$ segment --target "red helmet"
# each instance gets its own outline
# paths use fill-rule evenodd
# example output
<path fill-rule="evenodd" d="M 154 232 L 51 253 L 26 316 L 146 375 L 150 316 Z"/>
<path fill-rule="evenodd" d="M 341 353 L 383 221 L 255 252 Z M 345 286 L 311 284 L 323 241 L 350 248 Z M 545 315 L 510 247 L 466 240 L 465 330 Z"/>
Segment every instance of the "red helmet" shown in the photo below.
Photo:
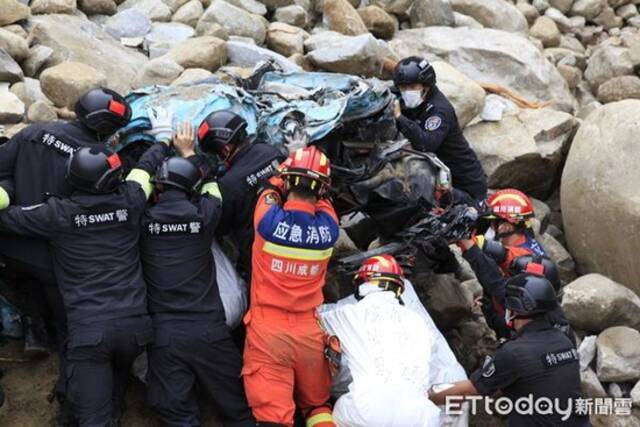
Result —
<path fill-rule="evenodd" d="M 400 294 L 404 289 L 404 274 L 402 268 L 396 259 L 392 255 L 386 254 L 372 257 L 364 261 L 354 279 L 355 284 L 359 285 L 366 282 L 373 282 L 377 281 L 379 286 L 386 290 L 390 284 L 398 285 Z"/>
<path fill-rule="evenodd" d="M 513 224 L 519 224 L 525 222 L 534 216 L 533 204 L 527 195 L 520 191 L 515 189 L 506 189 L 495 192 L 488 199 L 488 203 L 492 213 L 484 218 L 493 219 L 499 218 Z"/>
<path fill-rule="evenodd" d="M 331 184 L 330 173 L 331 173 L 330 162 L 326 155 L 314 146 L 309 146 L 295 151 L 286 159 L 281 168 L 281 175 L 287 181 L 290 186 L 302 186 L 310 189 L 320 195 L 326 192 Z"/>

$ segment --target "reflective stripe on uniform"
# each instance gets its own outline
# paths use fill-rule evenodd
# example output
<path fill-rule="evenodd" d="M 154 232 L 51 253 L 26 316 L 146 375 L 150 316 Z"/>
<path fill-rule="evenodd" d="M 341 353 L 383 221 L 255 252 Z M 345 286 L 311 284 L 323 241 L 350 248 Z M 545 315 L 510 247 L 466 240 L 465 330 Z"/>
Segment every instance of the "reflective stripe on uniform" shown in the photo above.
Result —
<path fill-rule="evenodd" d="M 333 248 L 323 249 L 325 250 L 299 248 L 279 245 L 271 242 L 265 242 L 263 249 L 266 252 L 272 255 L 301 260 L 316 261 L 321 261 L 330 258 L 333 250 Z"/>
<path fill-rule="evenodd" d="M 306 427 L 327 427 L 331 426 L 331 427 L 335 426 L 331 413 L 321 413 L 314 415 L 307 419 L 306 423 Z"/>
<path fill-rule="evenodd" d="M 201 194 L 209 194 L 214 197 L 218 198 L 221 202 L 223 200 L 222 197 L 218 184 L 215 182 L 211 182 L 204 184 L 201 190 Z"/>
<path fill-rule="evenodd" d="M 149 173 L 141 169 L 132 169 L 126 179 L 128 181 L 133 181 L 139 183 L 147 198 L 149 198 L 153 190 L 153 186 L 150 181 L 151 177 Z"/>
<path fill-rule="evenodd" d="M 10 198 L 8 194 L 4 188 L 0 187 L 0 210 L 5 208 L 9 206 L 10 202 Z"/>

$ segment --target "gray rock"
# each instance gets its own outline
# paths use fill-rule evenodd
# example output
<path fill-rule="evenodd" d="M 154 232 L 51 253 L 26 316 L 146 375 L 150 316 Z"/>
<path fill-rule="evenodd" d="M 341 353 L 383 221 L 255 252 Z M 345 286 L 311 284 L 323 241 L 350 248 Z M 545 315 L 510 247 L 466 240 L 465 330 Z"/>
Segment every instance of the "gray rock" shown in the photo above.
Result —
<path fill-rule="evenodd" d="M 596 342 L 597 348 L 597 366 L 596 370 L 598 378 L 601 382 L 623 382 L 632 381 L 640 379 L 640 332 L 634 329 L 623 326 L 617 326 L 606 329 L 599 335 Z"/>
<path fill-rule="evenodd" d="M 562 64 L 558 64 L 557 68 L 559 72 L 567 82 L 570 89 L 575 89 L 578 85 L 582 79 L 582 75 L 581 70 L 573 66 Z"/>
<path fill-rule="evenodd" d="M 565 287 L 562 306 L 570 323 L 578 329 L 596 333 L 613 326 L 625 326 L 640 329 L 640 298 L 630 289 L 604 276 L 597 274 L 588 274 L 575 280 Z"/>
<path fill-rule="evenodd" d="M 565 33 L 571 32 L 574 28 L 573 22 L 558 10 L 554 8 L 550 8 L 546 10 L 544 17 L 545 16 L 553 20 L 560 32 Z"/>
<path fill-rule="evenodd" d="M 24 81 L 16 83 L 12 85 L 10 91 L 16 95 L 21 100 L 25 106 L 25 108 L 29 108 L 35 101 L 43 101 L 52 105 L 52 103 L 42 92 L 39 80 L 26 77 Z"/>
<path fill-rule="evenodd" d="M 0 124 L 18 123 L 22 120 L 25 110 L 25 106 L 19 98 L 11 92 L 6 90 L 0 90 Z"/>
<path fill-rule="evenodd" d="M 57 116 L 56 112 L 53 107 L 49 104 L 43 101 L 36 101 L 28 108 L 27 113 L 27 120 L 32 123 L 47 123 L 52 122 L 57 120 Z"/>
<path fill-rule="evenodd" d="M 22 66 L 26 76 L 31 77 L 35 77 L 38 73 L 45 65 L 49 61 L 53 54 L 53 49 L 46 46 L 37 45 L 29 49 L 29 55 L 27 59 L 23 61 Z"/>
<path fill-rule="evenodd" d="M 600 85 L 597 95 L 599 101 L 605 104 L 607 103 L 616 102 L 625 99 L 640 99 L 640 78 L 634 75 L 632 76 L 627 76 L 615 77 Z"/>
<path fill-rule="evenodd" d="M 21 68 L 15 61 L 4 49 L 0 48 L 0 81 L 12 83 L 23 80 L 24 76 L 23 72 Z"/>
<path fill-rule="evenodd" d="M 163 0 L 163 4 L 164 2 L 170 9 L 172 13 L 175 13 L 178 9 L 189 1 L 190 0 Z"/>
<path fill-rule="evenodd" d="M 166 22 L 170 20 L 172 15 L 172 11 L 170 7 L 165 4 L 162 0 L 127 0 L 118 6 L 118 11 L 120 12 L 127 9 L 134 8 L 141 12 L 152 21 L 161 22 Z"/>
<path fill-rule="evenodd" d="M 540 14 L 544 14 L 546 10 L 550 7 L 549 1 L 547 0 L 533 0 L 532 4 L 533 6 Z"/>
<path fill-rule="evenodd" d="M 575 272 L 576 267 L 575 262 L 570 254 L 563 245 L 552 236 L 550 234 L 544 233 L 541 237 L 541 243 L 546 250 L 549 256 L 557 265 L 561 280 L 564 282 L 570 282 L 577 278 L 576 271 Z"/>
<path fill-rule="evenodd" d="M 167 53 L 170 49 L 195 35 L 195 32 L 193 28 L 182 23 L 173 22 L 171 23 L 155 23 L 152 28 L 151 32 L 146 35 L 144 39 L 144 46 L 149 51 L 149 55 L 151 59 L 159 57 Z"/>
<path fill-rule="evenodd" d="M 560 173 L 566 150 L 571 139 L 576 122 L 570 114 L 546 108 L 535 110 L 522 110 L 517 113 L 504 116 L 500 122 L 482 122 L 468 126 L 464 133 L 480 160 L 488 177 L 489 188 L 519 188 L 534 197 L 544 199 L 550 195 Z"/>
<path fill-rule="evenodd" d="M 105 15 L 114 15 L 117 11 L 117 3 L 113 0 L 79 0 L 79 7 L 85 14 L 90 15 L 102 14 Z"/>
<path fill-rule="evenodd" d="M 29 7 L 21 3 L 16 0 L 0 0 L 0 10 L 3 12 L 0 15 L 0 27 L 2 27 L 20 21 L 25 20 L 29 18 L 31 14 Z"/>
<path fill-rule="evenodd" d="M 585 17 L 587 20 L 591 20 L 600 14 L 603 8 L 606 4 L 606 2 L 601 0 L 576 0 L 573 4 L 571 10 L 571 15 L 577 15 Z"/>
<path fill-rule="evenodd" d="M 551 101 L 555 107 L 567 111 L 573 111 L 574 100 L 565 81 L 552 64 L 545 60 L 541 52 L 529 41 L 519 35 L 491 29 L 450 28 L 446 27 L 428 27 L 425 28 L 399 31 L 389 43 L 391 49 L 399 58 L 414 55 L 425 56 L 432 59 L 437 56 L 449 63 L 474 80 L 498 84 L 516 92 L 528 99 L 539 101 Z"/>
<path fill-rule="evenodd" d="M 529 25 L 532 25 L 535 21 L 540 15 L 540 13 L 536 7 L 531 4 L 524 2 L 519 2 L 515 5 L 525 17 Z"/>
<path fill-rule="evenodd" d="M 254 67 L 259 61 L 271 60 L 275 61 L 279 67 L 281 67 L 284 72 L 290 72 L 303 71 L 300 67 L 290 61 L 285 57 L 279 54 L 267 49 L 245 43 L 230 41 L 226 43 L 227 54 L 230 63 L 242 67 Z"/>
<path fill-rule="evenodd" d="M 284 23 L 302 28 L 308 27 L 310 23 L 310 17 L 308 12 L 302 7 L 298 5 L 291 5 L 276 9 L 273 17 L 275 21 Z"/>
<path fill-rule="evenodd" d="M 616 15 L 614 9 L 610 7 L 605 7 L 598 16 L 593 19 L 593 22 L 599 25 L 608 30 L 621 27 L 623 24 L 623 19 Z"/>
<path fill-rule="evenodd" d="M 178 78 L 184 70 L 184 68 L 168 56 L 162 56 L 148 62 L 139 72 L 136 79 L 136 87 L 142 87 L 152 85 L 168 85 Z"/>
<path fill-rule="evenodd" d="M 631 396 L 633 406 L 637 407 L 640 406 L 640 381 L 638 381 L 631 391 L 630 394 L 630 398 Z"/>
<path fill-rule="evenodd" d="M 383 9 L 377 6 L 368 6 L 364 8 L 358 9 L 358 12 L 369 32 L 371 32 L 375 37 L 383 39 L 388 39 L 392 38 L 399 25 L 397 19 L 383 10 Z"/>
<path fill-rule="evenodd" d="M 266 6 L 262 3 L 256 0 L 224 0 L 229 3 L 242 9 L 252 14 L 261 15 L 266 15 L 267 11 Z"/>
<path fill-rule="evenodd" d="M 223 40 L 210 36 L 198 37 L 185 40 L 173 47 L 166 55 L 185 68 L 202 68 L 210 71 L 214 71 L 227 62 L 227 57 L 225 43 Z"/>
<path fill-rule="evenodd" d="M 252 38 L 256 43 L 260 44 L 264 43 L 266 36 L 266 29 L 265 25 L 259 16 L 251 14 L 242 9 L 228 3 L 222 0 L 214 0 L 204 13 L 197 24 L 197 28 L 199 28 L 207 23 L 216 23 L 226 29 L 229 35 L 234 35 Z"/>
<path fill-rule="evenodd" d="M 183 85 L 196 82 L 207 79 L 213 76 L 213 73 L 207 70 L 200 68 L 191 68 L 183 71 L 178 78 L 174 80 L 171 84 L 171 86 Z"/>
<path fill-rule="evenodd" d="M 586 55 L 564 48 L 549 48 L 544 50 L 544 54 L 547 59 L 552 63 L 557 65 L 560 64 L 574 66 L 582 70 L 586 68 L 587 64 L 587 60 Z"/>
<path fill-rule="evenodd" d="M 411 8 L 410 15 L 411 24 L 412 28 L 435 26 L 453 26 L 455 23 L 455 19 L 451 5 L 448 0 L 415 0 Z"/>
<path fill-rule="evenodd" d="M 118 40 L 123 38 L 143 37 L 151 31 L 152 25 L 151 20 L 142 12 L 135 8 L 130 8 L 117 13 L 106 21 L 104 27 L 105 31 Z"/>
<path fill-rule="evenodd" d="M 528 30 L 527 20 L 518 8 L 507 2 L 502 0 L 451 0 L 451 5 L 454 11 L 471 16 L 486 27 L 513 32 L 517 32 L 526 34 Z"/>
<path fill-rule="evenodd" d="M 368 4 L 378 6 L 384 9 L 387 13 L 402 14 L 406 14 L 412 4 L 414 0 L 370 0 Z"/>
<path fill-rule="evenodd" d="M 638 4 L 638 1 L 630 0 L 607 0 L 608 5 L 613 8 L 617 8 L 625 5 L 633 3 L 634 4 Z"/>
<path fill-rule="evenodd" d="M 596 374 L 591 368 L 581 372 L 581 386 L 584 398 L 589 398 L 593 399 L 598 398 L 602 398 L 607 396 L 607 394 Z"/>
<path fill-rule="evenodd" d="M 579 344 L 578 349 L 580 369 L 582 371 L 587 370 L 591 364 L 595 359 L 597 350 L 596 345 L 597 335 L 590 335 L 583 338 Z"/>
<path fill-rule="evenodd" d="M 627 24 L 632 27 L 636 28 L 640 28 L 640 16 L 637 16 L 630 18 L 627 20 Z"/>
<path fill-rule="evenodd" d="M 621 18 L 626 20 L 639 15 L 639 13 L 636 5 L 632 4 L 628 4 L 618 8 L 615 12 L 617 16 Z"/>
<path fill-rule="evenodd" d="M 57 107 L 65 107 L 73 109 L 78 99 L 89 90 L 97 87 L 106 86 L 107 82 L 106 76 L 94 68 L 79 62 L 68 61 L 49 68 L 42 72 L 40 79 L 42 91 Z"/>
<path fill-rule="evenodd" d="M 323 23 L 327 29 L 349 36 L 355 36 L 368 33 L 367 29 L 359 14 L 347 0 L 323 0 Z"/>
<path fill-rule="evenodd" d="M 204 14 L 204 9 L 201 2 L 198 0 L 190 0 L 190 1 L 181 6 L 174 14 L 171 20 L 173 22 L 181 23 L 193 27 L 195 27 L 200 18 Z"/>
<path fill-rule="evenodd" d="M 574 2 L 574 0 L 549 0 L 549 2 L 550 6 L 557 9 L 561 12 L 566 15 L 571 9 L 572 6 Z"/>
<path fill-rule="evenodd" d="M 121 93 L 127 93 L 130 89 L 137 72 L 148 59 L 144 55 L 122 46 L 98 26 L 79 16 L 50 15 L 34 17 L 30 20 L 36 24 L 32 30 L 32 36 L 34 43 L 49 47 L 54 51 L 47 64 L 57 64 L 69 60 L 83 63 L 91 66 L 105 75 L 107 86 Z"/>
<path fill-rule="evenodd" d="M 455 22 L 454 27 L 468 27 L 474 29 L 480 29 L 484 28 L 483 25 L 478 22 L 473 18 L 469 16 L 456 12 L 454 12 L 454 16 Z"/>
<path fill-rule="evenodd" d="M 76 0 L 33 0 L 30 4 L 31 12 L 34 14 L 74 14 L 77 10 L 77 5 Z"/>
<path fill-rule="evenodd" d="M 573 36 L 566 35 L 561 36 L 559 47 L 571 50 L 577 53 L 585 54 L 585 48 L 579 40 Z"/>
<path fill-rule="evenodd" d="M 425 305 L 429 313 L 440 330 L 445 331 L 451 330 L 461 323 L 466 318 L 470 317 L 473 301 L 472 297 L 452 275 L 427 275 L 425 276 L 417 275 L 412 281 L 415 288 L 419 295 L 423 297 L 422 301 L 426 301 Z"/>
<path fill-rule="evenodd" d="M 267 30 L 267 46 L 272 50 L 284 56 L 288 57 L 297 53 L 304 54 L 304 41 L 309 37 L 308 33 L 300 28 L 279 22 L 275 22 L 270 24 Z"/>
<path fill-rule="evenodd" d="M 376 40 L 371 34 L 367 33 L 359 36 L 344 36 L 331 43 L 309 52 L 306 56 L 313 64 L 319 68 L 329 71 L 367 76 L 379 76 L 382 71 L 382 66 L 384 59 L 387 54 L 384 44 Z"/>
<path fill-rule="evenodd" d="M 530 36 L 534 37 L 540 40 L 544 47 L 555 47 L 559 45 L 561 35 L 557 25 L 552 19 L 547 16 L 542 16 L 536 20 L 534 24 L 530 29 Z"/>
<path fill-rule="evenodd" d="M 592 90 L 597 91 L 598 87 L 606 81 L 618 76 L 629 75 L 633 74 L 633 64 L 628 49 L 611 45 L 612 44 L 605 44 L 596 49 L 592 54 L 588 60 L 588 65 L 585 71 L 585 77 L 591 86 Z"/>
<path fill-rule="evenodd" d="M 2 49 L 12 57 L 16 62 L 20 62 L 27 58 L 29 51 L 27 42 L 22 37 L 11 32 L 5 29 L 0 28 L 0 49 Z"/>

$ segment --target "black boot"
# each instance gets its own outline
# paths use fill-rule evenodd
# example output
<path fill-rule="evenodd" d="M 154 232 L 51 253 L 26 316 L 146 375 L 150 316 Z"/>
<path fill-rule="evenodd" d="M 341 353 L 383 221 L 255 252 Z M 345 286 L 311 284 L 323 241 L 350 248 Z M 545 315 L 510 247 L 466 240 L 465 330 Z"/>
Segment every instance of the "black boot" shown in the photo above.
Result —
<path fill-rule="evenodd" d="M 28 357 L 41 357 L 49 354 L 48 340 L 48 336 L 44 322 L 40 317 L 23 316 L 24 338 L 25 343 L 24 350 L 24 354 Z"/>

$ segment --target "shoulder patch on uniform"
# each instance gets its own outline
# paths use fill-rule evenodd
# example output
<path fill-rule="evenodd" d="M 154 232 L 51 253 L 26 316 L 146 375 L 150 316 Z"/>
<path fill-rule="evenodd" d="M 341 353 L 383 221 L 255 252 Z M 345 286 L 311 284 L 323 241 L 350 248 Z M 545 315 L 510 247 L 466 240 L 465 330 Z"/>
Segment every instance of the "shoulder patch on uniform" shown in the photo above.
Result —
<path fill-rule="evenodd" d="M 425 129 L 429 131 L 434 131 L 438 129 L 441 125 L 442 123 L 442 119 L 438 116 L 432 116 L 427 119 L 425 123 Z"/>
<path fill-rule="evenodd" d="M 265 196 L 265 203 L 268 205 L 274 205 L 279 203 L 279 201 L 278 196 L 274 193 L 270 193 Z"/>
<path fill-rule="evenodd" d="M 490 356 L 486 356 L 483 364 L 482 371 L 482 376 L 486 378 L 489 378 L 494 375 L 496 370 L 495 365 L 494 359 Z"/>
<path fill-rule="evenodd" d="M 548 369 L 579 361 L 579 356 L 577 350 L 573 348 L 566 349 L 547 353 L 542 355 L 541 359 L 544 367 Z"/>

